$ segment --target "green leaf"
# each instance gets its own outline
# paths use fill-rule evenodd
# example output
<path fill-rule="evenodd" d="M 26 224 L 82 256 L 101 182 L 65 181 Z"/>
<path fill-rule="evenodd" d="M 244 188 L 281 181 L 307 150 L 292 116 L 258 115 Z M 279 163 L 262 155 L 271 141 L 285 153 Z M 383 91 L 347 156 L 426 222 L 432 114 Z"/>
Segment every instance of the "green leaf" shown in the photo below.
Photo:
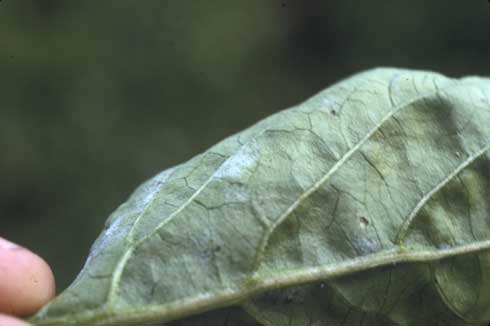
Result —
<path fill-rule="evenodd" d="M 450 79 L 436 73 L 395 69 L 375 69 L 356 75 L 333 86 L 294 108 L 280 112 L 225 140 L 185 163 L 163 172 L 139 187 L 131 197 L 112 214 L 79 276 L 67 290 L 31 319 L 37 325 L 191 325 L 266 326 L 301 325 L 484 325 L 490 323 L 490 80 L 477 77 Z"/>

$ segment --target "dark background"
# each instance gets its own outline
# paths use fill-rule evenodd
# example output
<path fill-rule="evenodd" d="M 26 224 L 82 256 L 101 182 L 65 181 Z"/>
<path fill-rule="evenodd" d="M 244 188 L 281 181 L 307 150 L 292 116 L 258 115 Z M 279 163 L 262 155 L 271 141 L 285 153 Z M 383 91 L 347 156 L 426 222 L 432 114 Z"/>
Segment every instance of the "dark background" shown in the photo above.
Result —
<path fill-rule="evenodd" d="M 450 0 L 364 1 L 249 0 L 245 1 L 215 0 L 211 1 L 161 0 L 129 1 L 5 0 L 0 3 L 0 234 L 35 250 L 49 262 L 57 275 L 60 290 L 68 285 L 82 266 L 91 244 L 102 228 L 107 215 L 128 197 L 136 186 L 159 171 L 188 159 L 225 137 L 250 125 L 267 115 L 298 103 L 334 82 L 358 71 L 378 66 L 391 66 L 432 70 L 453 76 L 472 74 L 490 75 L 490 5 L 487 0 L 455 1 Z"/>

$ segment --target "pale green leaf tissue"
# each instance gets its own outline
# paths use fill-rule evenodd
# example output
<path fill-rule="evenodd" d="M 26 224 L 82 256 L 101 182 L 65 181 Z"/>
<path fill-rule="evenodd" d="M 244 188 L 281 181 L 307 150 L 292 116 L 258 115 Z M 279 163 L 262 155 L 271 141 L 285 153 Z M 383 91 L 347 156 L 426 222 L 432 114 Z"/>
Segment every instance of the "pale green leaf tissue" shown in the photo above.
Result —
<path fill-rule="evenodd" d="M 185 163 L 164 171 L 138 188 L 131 197 L 110 216 L 102 233 L 93 246 L 85 266 L 71 286 L 30 320 L 36 325 L 55 326 L 60 325 L 273 326 L 376 326 L 489 325 L 490 314 L 490 79 L 476 77 L 451 79 L 432 72 L 382 68 L 361 73 L 342 81 L 295 107 L 275 114 L 251 127 L 226 139 Z"/>

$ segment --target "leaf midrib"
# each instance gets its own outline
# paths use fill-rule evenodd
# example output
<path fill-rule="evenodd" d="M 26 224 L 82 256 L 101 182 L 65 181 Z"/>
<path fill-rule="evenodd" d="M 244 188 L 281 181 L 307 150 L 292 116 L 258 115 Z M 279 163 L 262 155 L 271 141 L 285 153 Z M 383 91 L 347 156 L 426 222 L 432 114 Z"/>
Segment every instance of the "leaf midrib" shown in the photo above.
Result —
<path fill-rule="evenodd" d="M 93 310 L 70 316 L 79 321 L 75 322 L 81 325 L 89 323 L 93 325 L 118 326 L 132 325 L 140 323 L 148 323 L 156 321 L 166 322 L 206 311 L 240 303 L 251 297 L 276 288 L 300 285 L 322 280 L 327 281 L 334 278 L 378 267 L 403 263 L 412 263 L 431 262 L 460 255 L 470 254 L 490 250 L 490 240 L 484 240 L 445 249 L 414 251 L 418 248 L 409 248 L 399 247 L 345 261 L 333 266 L 313 267 L 291 270 L 285 273 L 262 276 L 258 275 L 241 287 L 224 289 L 216 292 L 201 293 L 192 297 L 160 305 L 146 306 L 141 308 L 127 309 L 123 312 L 94 314 Z M 71 324 L 65 318 L 47 320 L 44 324 L 40 321 L 39 325 Z"/>

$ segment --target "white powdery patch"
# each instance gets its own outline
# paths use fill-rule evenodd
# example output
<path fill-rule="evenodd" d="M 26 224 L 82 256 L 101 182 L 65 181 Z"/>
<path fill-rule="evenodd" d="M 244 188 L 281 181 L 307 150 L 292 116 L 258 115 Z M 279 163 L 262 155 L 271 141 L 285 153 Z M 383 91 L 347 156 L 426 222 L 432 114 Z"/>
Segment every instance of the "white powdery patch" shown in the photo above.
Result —
<path fill-rule="evenodd" d="M 400 92 L 399 85 L 399 81 L 402 76 L 402 74 L 400 73 L 395 73 L 389 84 L 389 92 L 390 100 L 394 105 L 398 105 L 397 101 L 395 99 L 399 97 L 398 95 Z"/>
<path fill-rule="evenodd" d="M 361 254 L 362 255 L 366 255 L 375 253 L 380 251 L 382 248 L 378 241 L 373 240 L 373 239 L 366 238 L 362 238 L 360 239 L 354 239 L 352 244 Z"/>
<path fill-rule="evenodd" d="M 336 109 L 338 107 L 338 103 L 335 101 L 327 97 L 326 97 L 322 99 L 322 105 L 324 108 L 331 109 Z"/>
<path fill-rule="evenodd" d="M 136 213 L 141 213 L 148 205 L 152 201 L 155 196 L 161 189 L 164 184 L 169 178 L 171 174 L 175 168 L 171 168 L 162 172 L 149 181 L 142 185 L 135 194 L 135 199 L 132 201 L 133 207 L 132 211 Z"/>
<path fill-rule="evenodd" d="M 81 276 L 84 272 L 85 268 L 95 259 L 106 251 L 108 247 L 117 243 L 125 237 L 129 231 L 131 225 L 125 221 L 126 214 L 118 218 L 111 224 L 99 238 L 95 245 L 92 248 L 79 276 L 77 278 Z M 123 224 L 124 221 L 127 224 Z"/>
<path fill-rule="evenodd" d="M 251 142 L 244 146 L 235 154 L 226 160 L 220 168 L 216 172 L 213 177 L 224 179 L 240 180 L 244 177 L 247 177 L 256 165 L 259 157 L 259 153 L 257 149 L 255 140 L 252 140 Z"/>
<path fill-rule="evenodd" d="M 128 206 L 122 205 L 116 212 L 112 213 L 117 215 L 110 225 L 99 238 L 95 245 L 91 250 L 82 270 L 83 271 L 97 256 L 106 251 L 109 246 L 120 243 L 122 241 L 127 237 L 130 232 L 133 225 L 132 221 L 136 222 L 138 218 L 134 219 L 132 217 L 141 215 L 154 198 L 159 192 L 164 184 L 168 180 L 174 168 L 163 171 L 152 179 L 146 182 L 137 190 L 129 201 L 130 205 Z"/>

